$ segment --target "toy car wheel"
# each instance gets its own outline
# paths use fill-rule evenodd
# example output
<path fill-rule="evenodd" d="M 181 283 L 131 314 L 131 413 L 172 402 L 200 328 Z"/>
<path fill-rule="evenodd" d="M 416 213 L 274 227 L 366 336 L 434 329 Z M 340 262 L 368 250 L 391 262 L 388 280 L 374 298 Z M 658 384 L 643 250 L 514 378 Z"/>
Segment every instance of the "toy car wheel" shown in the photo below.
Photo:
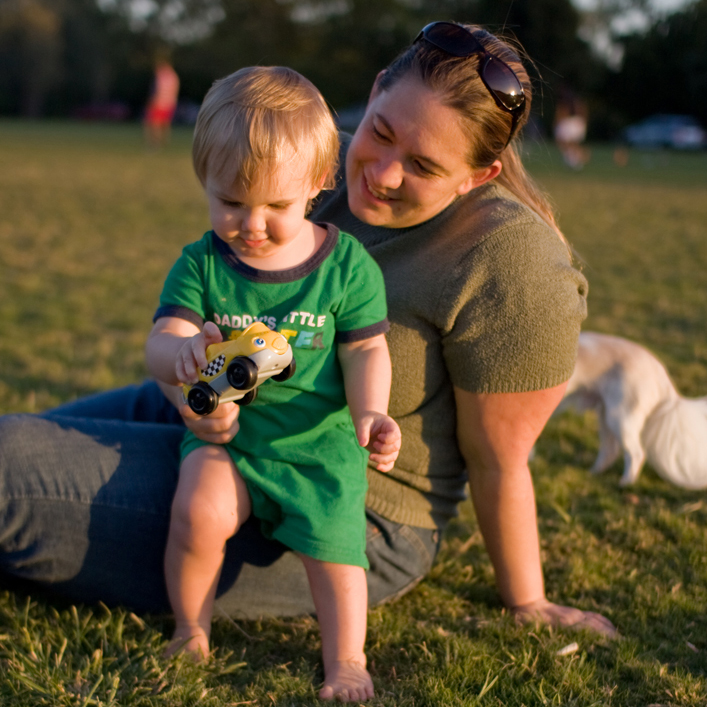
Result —
<path fill-rule="evenodd" d="M 240 399 L 235 402 L 240 406 L 245 406 L 250 404 L 256 399 L 258 392 L 258 388 L 254 388 L 249 391 Z"/>
<path fill-rule="evenodd" d="M 282 382 L 287 380 L 291 378 L 294 374 L 296 370 L 296 364 L 294 356 L 291 361 L 286 368 L 276 375 L 272 376 L 272 379 L 277 382 Z"/>
<path fill-rule="evenodd" d="M 237 390 L 246 390 L 253 387 L 257 384 L 258 376 L 258 367 L 253 361 L 246 357 L 241 356 L 233 359 L 228 366 L 226 374 L 229 385 Z"/>
<path fill-rule="evenodd" d="M 199 415 L 207 415 L 212 413 L 217 408 L 219 401 L 219 395 L 206 383 L 200 381 L 191 388 L 187 396 L 187 401 L 192 411 Z"/>

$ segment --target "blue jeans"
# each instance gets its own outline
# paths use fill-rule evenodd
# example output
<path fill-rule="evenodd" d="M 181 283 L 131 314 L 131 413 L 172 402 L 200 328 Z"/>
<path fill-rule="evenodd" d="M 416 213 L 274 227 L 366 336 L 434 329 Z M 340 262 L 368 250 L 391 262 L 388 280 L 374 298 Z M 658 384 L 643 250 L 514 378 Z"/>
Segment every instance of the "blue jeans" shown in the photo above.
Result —
<path fill-rule="evenodd" d="M 180 443 L 184 430 L 180 416 L 154 383 L 149 383 L 91 396 L 39 415 L 9 415 L 0 417 L 0 574 L 42 587 L 73 602 L 119 604 L 141 611 L 169 612 L 163 572 L 163 556 L 168 529 L 171 503 L 177 482 Z M 216 605 L 233 617 L 253 618 L 264 615 L 291 616 L 315 611 L 301 560 L 279 542 L 266 540 L 259 531 L 258 521 L 251 518 L 228 542 Z M 367 538 L 369 604 L 386 602 L 411 589 L 429 571 L 439 545 L 439 532 L 395 523 L 368 511 Z"/>

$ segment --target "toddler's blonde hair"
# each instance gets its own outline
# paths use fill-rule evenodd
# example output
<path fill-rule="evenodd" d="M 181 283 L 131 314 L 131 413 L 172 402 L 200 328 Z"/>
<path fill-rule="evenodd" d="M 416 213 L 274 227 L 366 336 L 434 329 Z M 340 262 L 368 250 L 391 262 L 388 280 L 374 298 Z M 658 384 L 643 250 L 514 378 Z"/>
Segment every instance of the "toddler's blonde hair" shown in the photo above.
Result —
<path fill-rule="evenodd" d="M 294 70 L 284 67 L 256 67 L 244 68 L 215 82 L 204 98 L 196 123 L 192 149 L 193 166 L 203 187 L 209 176 L 229 185 L 238 184 L 247 188 L 294 153 L 306 155 L 310 160 L 312 185 L 330 189 L 334 184 L 339 150 L 338 132 L 329 108 L 320 93 L 310 81 Z"/>

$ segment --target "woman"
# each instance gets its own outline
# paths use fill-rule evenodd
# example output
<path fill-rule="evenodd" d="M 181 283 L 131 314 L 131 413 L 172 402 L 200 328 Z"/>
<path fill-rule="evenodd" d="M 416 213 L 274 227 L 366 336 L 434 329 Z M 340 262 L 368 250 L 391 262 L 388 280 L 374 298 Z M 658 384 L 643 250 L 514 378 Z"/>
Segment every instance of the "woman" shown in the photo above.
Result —
<path fill-rule="evenodd" d="M 359 238 L 378 261 L 386 277 L 394 374 L 390 411 L 403 429 L 403 448 L 395 469 L 387 476 L 369 469 L 368 581 L 371 604 L 388 600 L 412 588 L 430 569 L 444 525 L 462 498 L 467 478 L 502 600 L 520 618 L 614 634 L 613 624 L 599 615 L 549 603 L 544 596 L 533 488 L 527 461 L 531 448 L 561 397 L 573 367 L 579 329 L 586 310 L 586 281 L 574 268 L 547 203 L 525 174 L 512 142 L 530 111 L 531 85 L 521 62 L 506 44 L 479 28 L 434 22 L 422 31 L 411 47 L 377 77 L 365 117 L 345 151 L 345 181 L 315 209 L 314 218 L 331 221 Z M 182 422 L 208 442 L 227 442 L 238 430 L 238 407 L 224 404 L 209 418 L 197 418 L 181 403 L 178 389 L 164 390 L 171 406 L 152 383 L 68 404 L 41 417 L 9 416 L 0 420 L 0 562 L 7 573 L 46 584 L 75 600 L 121 603 L 143 610 L 168 610 L 161 564 L 175 479 Z M 221 609 L 236 616 L 289 615 L 312 611 L 301 563 L 275 543 L 264 541 L 254 524 L 247 524 L 229 542 L 218 594 Z"/>

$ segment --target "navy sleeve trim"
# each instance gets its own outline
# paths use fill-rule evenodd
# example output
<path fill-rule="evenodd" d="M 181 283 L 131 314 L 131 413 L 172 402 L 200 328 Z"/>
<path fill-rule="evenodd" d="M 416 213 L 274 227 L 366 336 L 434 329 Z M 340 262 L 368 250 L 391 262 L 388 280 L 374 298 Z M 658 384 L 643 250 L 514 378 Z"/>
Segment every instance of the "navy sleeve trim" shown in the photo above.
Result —
<path fill-rule="evenodd" d="M 177 305 L 166 305 L 158 308 L 153 318 L 153 323 L 157 321 L 159 318 L 168 317 L 173 317 L 186 320 L 194 324 L 201 330 L 204 324 L 204 319 L 198 314 L 189 308 Z"/>
<path fill-rule="evenodd" d="M 365 340 L 381 334 L 388 333 L 390 326 L 387 318 L 380 322 L 363 328 L 349 331 L 337 331 L 335 339 L 335 343 L 352 343 Z"/>

